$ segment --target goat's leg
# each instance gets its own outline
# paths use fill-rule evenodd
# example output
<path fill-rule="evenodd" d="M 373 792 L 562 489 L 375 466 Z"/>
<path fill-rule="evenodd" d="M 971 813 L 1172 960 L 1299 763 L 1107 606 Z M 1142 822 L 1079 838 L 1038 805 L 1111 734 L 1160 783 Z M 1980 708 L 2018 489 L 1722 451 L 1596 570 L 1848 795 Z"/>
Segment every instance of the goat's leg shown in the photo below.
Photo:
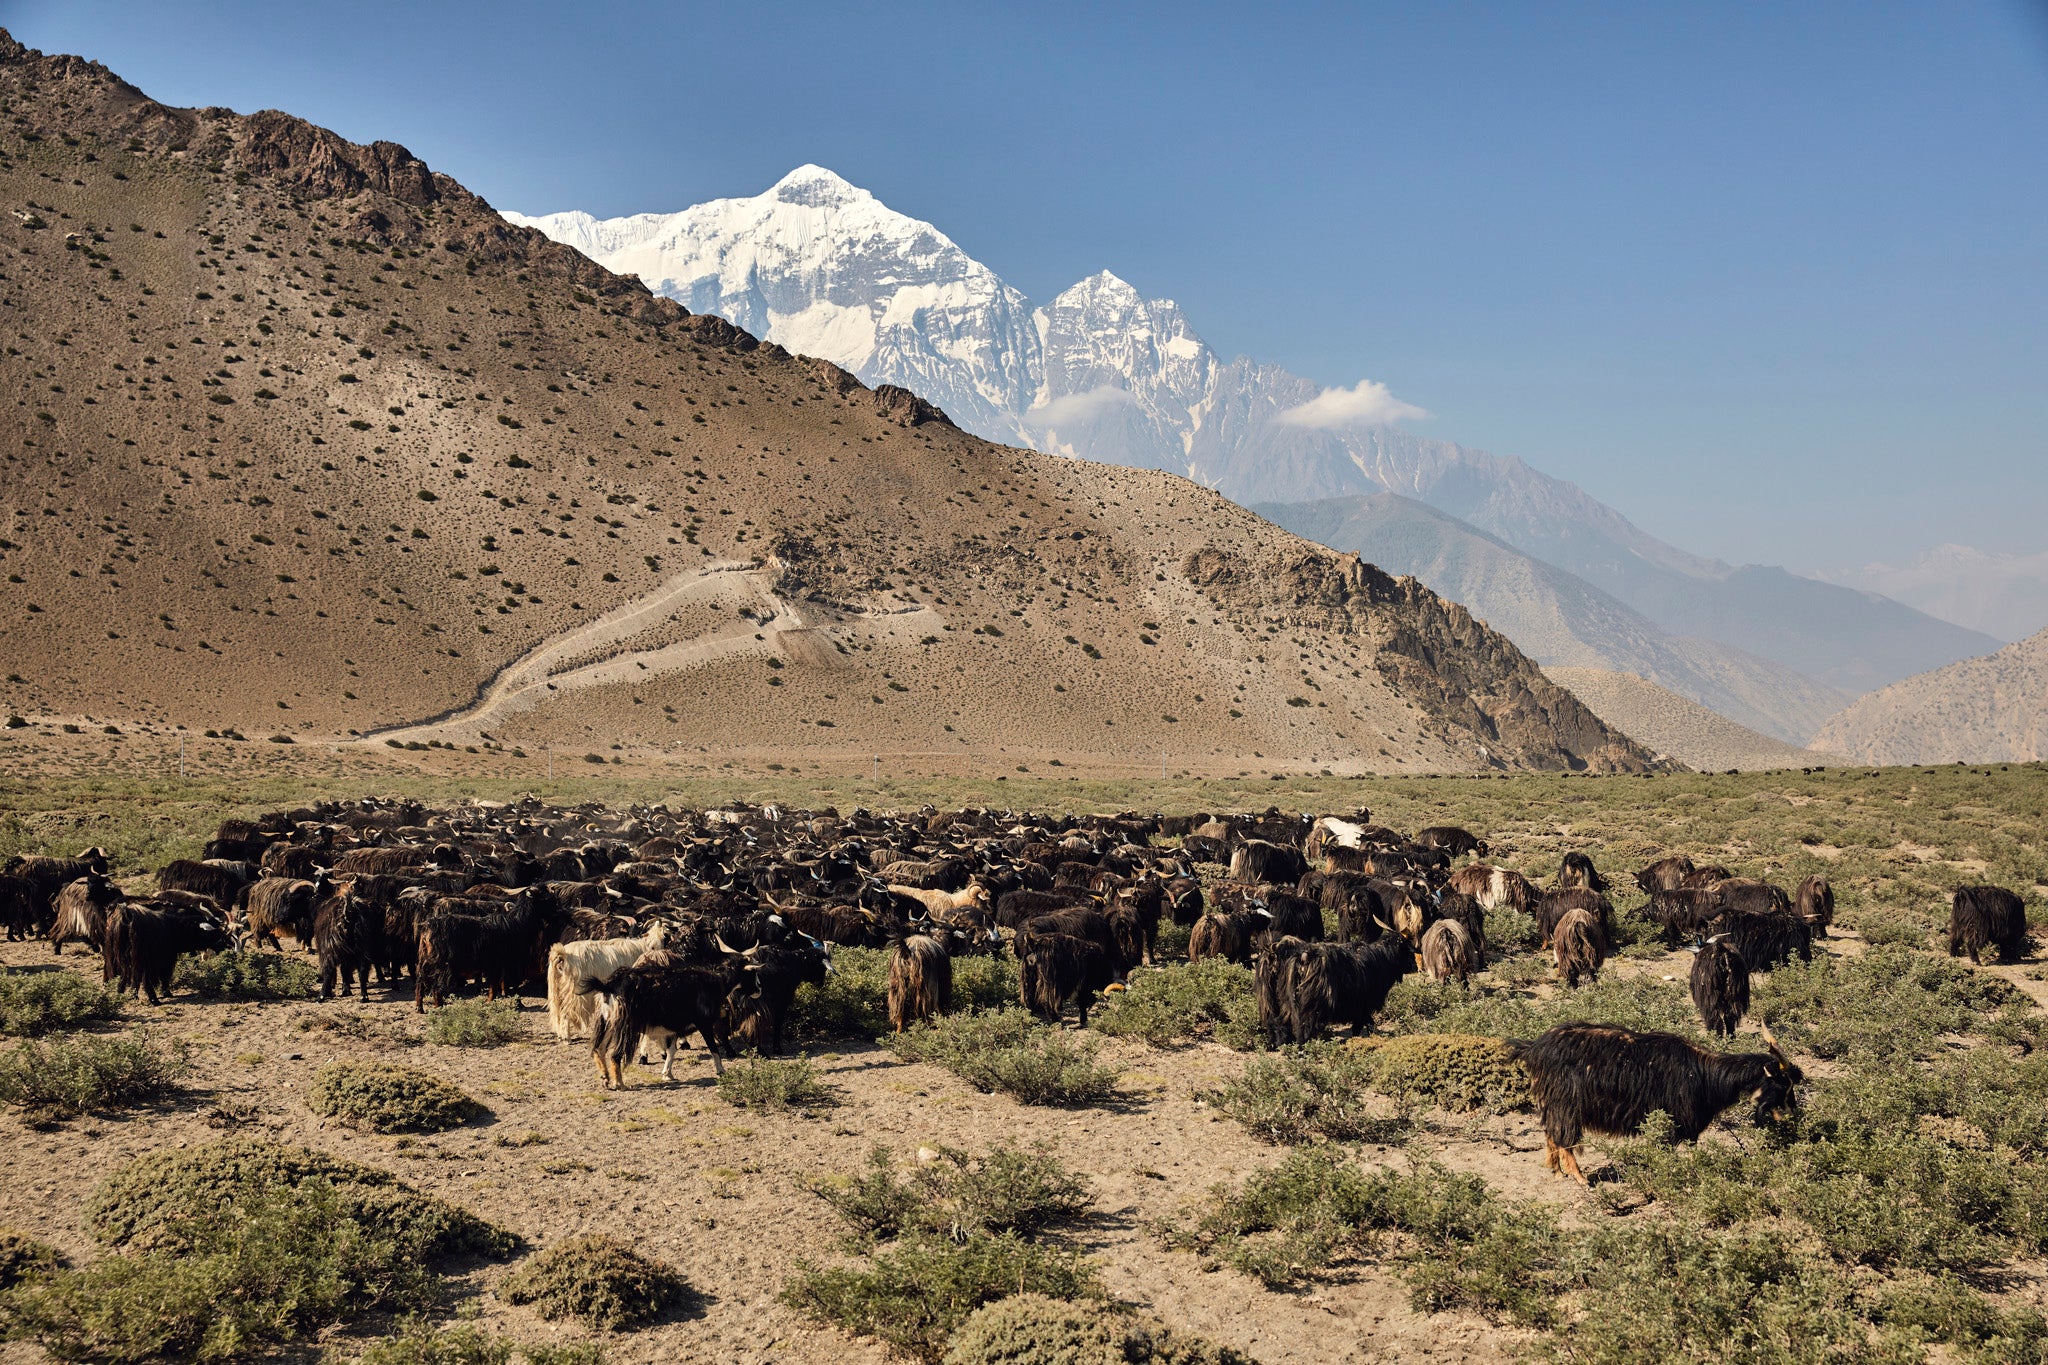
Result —
<path fill-rule="evenodd" d="M 1577 1157 L 1577 1147 L 1565 1147 L 1560 1149 L 1561 1162 L 1566 1173 L 1583 1186 L 1589 1186 L 1589 1182 L 1580 1167 Z"/>

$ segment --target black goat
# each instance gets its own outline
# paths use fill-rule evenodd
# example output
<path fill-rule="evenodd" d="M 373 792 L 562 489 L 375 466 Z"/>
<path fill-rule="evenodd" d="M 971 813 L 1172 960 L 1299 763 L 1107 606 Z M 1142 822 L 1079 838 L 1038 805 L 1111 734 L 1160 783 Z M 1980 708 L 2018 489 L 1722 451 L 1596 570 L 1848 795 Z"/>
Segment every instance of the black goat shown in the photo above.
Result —
<path fill-rule="evenodd" d="M 1509 1040 L 1508 1047 L 1531 1075 L 1533 1097 L 1546 1135 L 1546 1160 L 1550 1171 L 1587 1183 L 1576 1154 L 1585 1132 L 1633 1136 L 1651 1113 L 1660 1110 L 1670 1115 L 1678 1141 L 1695 1140 L 1722 1111 L 1747 1094 L 1756 1095 L 1754 1118 L 1759 1123 L 1789 1110 L 1796 1102 L 1794 1087 L 1804 1078 L 1799 1068 L 1788 1061 L 1766 1030 L 1767 1052 L 1724 1054 L 1705 1049 L 1667 1032 L 1638 1033 L 1611 1025 L 1578 1022 L 1558 1025 L 1535 1040 Z"/>
<path fill-rule="evenodd" d="M 1574 850 L 1564 855 L 1561 865 L 1557 885 L 1558 889 L 1582 888 L 1597 892 L 1606 892 L 1610 885 L 1606 878 L 1600 874 L 1588 855 Z"/>
<path fill-rule="evenodd" d="M 1395 983 L 1418 968 L 1414 948 L 1400 937 L 1388 936 L 1369 944 L 1310 943 L 1282 938 L 1275 941 L 1260 961 L 1258 993 L 1263 1023 L 1273 1046 L 1312 1041 L 1335 1025 L 1348 1024 L 1354 1037 L 1369 1028 Z"/>
<path fill-rule="evenodd" d="M 625 1063 L 637 1055 L 645 1037 L 664 1044 L 662 1079 L 673 1080 L 673 1059 L 678 1042 L 686 1046 L 688 1033 L 699 1033 L 712 1057 L 716 1074 L 722 1075 L 722 1059 L 736 1056 L 727 1033 L 726 1010 L 728 998 L 742 983 L 738 965 L 688 966 L 670 952 L 656 949 L 602 981 L 586 980 L 576 985 L 578 993 L 600 993 L 606 1001 L 593 1037 L 593 1056 L 607 1089 L 623 1087 Z M 728 955 L 727 962 L 736 964 L 738 955 Z"/>
<path fill-rule="evenodd" d="M 1748 1011 L 1750 999 L 1750 979 L 1747 965 L 1737 950 L 1719 939 L 1707 939 L 1693 949 L 1696 955 L 1690 974 L 1690 993 L 1703 1025 L 1708 1032 L 1726 1037 L 1733 1035 L 1741 1019 Z"/>
<path fill-rule="evenodd" d="M 2006 889 L 1985 885 L 1971 885 L 1958 888 L 1953 896 L 1947 949 L 1951 957 L 1966 951 L 1973 964 L 1980 964 L 1983 949 L 1996 946 L 2002 961 L 2019 961 L 2028 948 L 2028 925 L 2024 903 L 2018 895 Z"/>
<path fill-rule="evenodd" d="M 121 902 L 108 910 L 103 941 L 103 979 L 124 991 L 142 995 L 153 1005 L 159 1003 L 159 992 L 168 994 L 179 955 L 228 951 L 234 946 L 234 938 L 223 921 L 211 914 L 182 905 L 151 902 Z"/>

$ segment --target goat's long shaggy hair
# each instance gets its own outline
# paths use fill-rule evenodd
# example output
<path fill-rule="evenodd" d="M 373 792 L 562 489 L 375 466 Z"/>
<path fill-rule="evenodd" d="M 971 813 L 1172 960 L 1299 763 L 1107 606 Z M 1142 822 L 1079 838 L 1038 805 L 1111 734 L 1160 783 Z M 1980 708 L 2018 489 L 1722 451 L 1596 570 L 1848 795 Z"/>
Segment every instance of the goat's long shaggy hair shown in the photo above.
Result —
<path fill-rule="evenodd" d="M 1586 1132 L 1632 1136 L 1654 1110 L 1670 1114 L 1678 1140 L 1693 1141 L 1727 1108 L 1745 1095 L 1756 1094 L 1755 1119 L 1760 1122 L 1791 1107 L 1802 1073 L 1771 1043 L 1766 1053 L 1717 1053 L 1669 1033 L 1632 1031 L 1610 1025 L 1576 1022 L 1556 1026 L 1535 1040 L 1508 1040 L 1511 1052 L 1530 1073 L 1534 1098 L 1547 1138 L 1559 1148 L 1575 1148 Z"/>

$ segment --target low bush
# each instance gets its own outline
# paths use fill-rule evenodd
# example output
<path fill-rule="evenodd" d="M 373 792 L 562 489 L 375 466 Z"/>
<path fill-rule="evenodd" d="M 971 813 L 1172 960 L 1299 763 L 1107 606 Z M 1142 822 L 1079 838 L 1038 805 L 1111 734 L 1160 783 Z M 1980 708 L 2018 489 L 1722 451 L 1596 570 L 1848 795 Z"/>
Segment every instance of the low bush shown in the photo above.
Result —
<path fill-rule="evenodd" d="M 666 1264 L 642 1254 L 617 1239 L 599 1235 L 576 1238 L 532 1256 L 502 1281 L 497 1293 L 509 1303 L 532 1306 L 539 1315 L 552 1321 L 573 1317 L 598 1330 L 613 1331 L 645 1325 L 695 1297 L 686 1281 Z"/>
<path fill-rule="evenodd" d="M 1622 977 L 1609 972 L 1594 984 L 1541 999 L 1513 987 L 1477 982 L 1469 992 L 1453 983 L 1438 983 L 1417 974 L 1395 985 L 1380 1020 L 1396 1033 L 1455 1033 L 1506 1038 L 1534 1038 L 1556 1024 L 1574 1020 L 1595 1019 L 1629 1029 L 1675 1032 L 1706 1045 L 1715 1043 L 1701 1032 L 1687 993 L 1649 976 Z"/>
<path fill-rule="evenodd" d="M 55 1358 L 126 1362 L 164 1359 L 209 1361 L 242 1358 L 369 1310 L 421 1311 L 442 1301 L 441 1260 L 458 1254 L 504 1254 L 516 1240 L 462 1210 L 418 1194 L 389 1174 L 308 1151 L 249 1141 L 156 1153 L 129 1164 L 94 1191 L 87 1210 L 95 1235 L 116 1250 L 86 1268 L 52 1273 L 0 1299 L 0 1322 L 9 1338 L 34 1340 Z"/>
<path fill-rule="evenodd" d="M 131 1038 L 80 1038 L 45 1042 L 25 1039 L 0 1058 L 0 1103 L 14 1105 L 40 1118 L 59 1118 L 85 1112 L 109 1112 L 162 1102 L 180 1090 L 179 1080 L 190 1070 L 188 1045 L 178 1041 L 166 1049 L 139 1032 Z"/>
<path fill-rule="evenodd" d="M 387 1173 L 309 1151 L 256 1142 L 230 1142 L 150 1154 L 129 1164 L 100 1186 L 87 1203 L 94 1235 L 116 1250 L 84 1269 L 51 1274 L 0 1299 L 0 1318 L 9 1337 L 34 1340 L 55 1358 L 125 1362 L 161 1359 L 210 1361 L 244 1357 L 368 1310 L 420 1311 L 441 1301 L 440 1262 L 453 1255 L 505 1253 L 516 1240 L 462 1210 L 419 1194 Z"/>
<path fill-rule="evenodd" d="M 1403 1108 L 1430 1107 L 1461 1113 L 1478 1111 L 1501 1113 L 1529 1103 L 1529 1076 L 1501 1039 L 1460 1034 L 1411 1034 L 1382 1039 L 1368 1039 L 1352 1046 L 1366 1057 L 1373 1088 L 1396 1099 Z"/>
<path fill-rule="evenodd" d="M 1756 979 L 1751 1013 L 1768 1020 L 1786 1044 L 1820 1057 L 1882 1064 L 1929 1053 L 1944 1034 L 1980 1034 L 2008 1041 L 2039 1042 L 2040 1020 L 2030 1003 L 2010 982 L 1957 961 L 1894 944 L 1874 947 L 1855 958 L 1818 957 L 1810 964 L 1795 962 Z"/>
<path fill-rule="evenodd" d="M 1014 1294 L 986 1305 L 969 1315 L 954 1334 L 943 1357 L 943 1365 L 1131 1365 L 1255 1365 L 1251 1357 L 1228 1347 L 1097 1305 L 1082 1306 L 1036 1294 Z"/>
<path fill-rule="evenodd" d="M 118 993 L 68 971 L 54 971 L 11 973 L 0 977 L 0 1034 L 29 1037 L 113 1017 L 121 1007 Z"/>
<path fill-rule="evenodd" d="M 1483 928 L 1489 953 L 1533 950 L 1539 946 L 1540 932 L 1536 920 L 1530 915 L 1505 906 L 1483 911 Z"/>
<path fill-rule="evenodd" d="M 430 1014 L 427 1024 L 427 1038 L 431 1043 L 465 1047 L 493 1047 L 519 1040 L 528 1035 L 526 1017 L 506 1000 L 458 999 Z"/>
<path fill-rule="evenodd" d="M 176 1252 L 189 1248 L 193 1229 L 230 1217 L 234 1209 L 268 1191 L 318 1184 L 332 1190 L 339 1201 L 338 1215 L 429 1256 L 503 1255 L 517 1248 L 517 1239 L 456 1206 L 417 1192 L 389 1172 L 303 1148 L 240 1138 L 191 1148 L 168 1148 L 139 1157 L 102 1182 L 86 1200 L 87 1225 L 98 1240 L 112 1246 Z"/>
<path fill-rule="evenodd" d="M 938 1147 L 933 1158 L 914 1167 L 906 1180 L 898 1177 L 890 1148 L 878 1145 L 870 1150 L 867 1169 L 858 1176 L 819 1179 L 811 1188 L 845 1220 L 858 1246 L 911 1234 L 956 1235 L 1013 1231 L 1028 1234 L 1083 1216 L 1092 1201 L 1085 1178 L 1072 1175 L 1058 1159 L 1042 1149 L 1029 1152 L 1001 1144 L 979 1159 L 953 1147 Z"/>
<path fill-rule="evenodd" d="M 175 989 L 187 989 L 204 998 L 237 1001 L 305 1000 L 317 997 L 320 973 L 310 961 L 273 952 L 225 952 L 203 957 L 187 955 L 178 961 L 174 978 Z"/>
<path fill-rule="evenodd" d="M 1201 1096 L 1255 1135 L 1270 1143 L 1293 1144 L 1317 1139 L 1390 1141 L 1407 1129 L 1406 1116 L 1380 1113 L 1370 1094 L 1375 1069 L 1365 1053 L 1331 1044 L 1317 1044 L 1250 1058 L 1239 1078 Z"/>
<path fill-rule="evenodd" d="M 1261 1037 L 1251 970 L 1218 958 L 1133 975 L 1128 990 L 1111 997 L 1091 1019 L 1091 1026 L 1106 1035 L 1138 1038 L 1155 1046 L 1168 1046 L 1209 1038 L 1243 1050 L 1256 1047 Z"/>
<path fill-rule="evenodd" d="M 870 1336 L 927 1365 L 940 1363 L 952 1336 L 977 1308 L 1010 1295 L 1032 1293 L 1059 1300 L 1101 1299 L 1105 1294 L 1091 1264 L 1077 1253 L 1038 1244 L 1014 1232 L 972 1233 L 958 1239 L 919 1235 L 884 1249 L 859 1265 L 823 1268 L 802 1260 L 779 1295 L 784 1305 L 855 1334 Z"/>
<path fill-rule="evenodd" d="M 24 1282 L 42 1278 L 68 1265 L 67 1258 L 55 1248 L 10 1230 L 0 1230 L 0 1293 Z"/>
<path fill-rule="evenodd" d="M 947 1016 L 922 1023 L 888 1039 L 888 1045 L 904 1060 L 934 1064 L 950 1071 L 983 1092 L 1003 1091 L 1024 1103 L 1039 1105 L 1072 1105 L 1098 1102 L 1114 1095 L 1120 1071 L 1097 1062 L 1098 1044 L 1093 1038 L 1073 1039 L 1061 1030 L 1040 1023 L 1020 1009 L 1005 1009 Z"/>
<path fill-rule="evenodd" d="M 509 1365 L 516 1357 L 531 1365 L 602 1365 L 603 1351 L 593 1343 L 540 1344 L 515 1342 L 493 1336 L 473 1324 L 461 1323 L 437 1328 L 422 1318 L 408 1318 L 400 1334 L 370 1344 L 354 1359 L 357 1365 Z M 331 1352 L 327 1359 L 338 1364 L 341 1357 Z"/>
<path fill-rule="evenodd" d="M 716 1081 L 719 1096 L 733 1106 L 763 1111 L 812 1110 L 831 1106 L 837 1101 L 834 1090 L 818 1079 L 809 1056 L 802 1055 L 788 1061 L 763 1058 L 750 1053 L 737 1062 L 728 1065 Z"/>
<path fill-rule="evenodd" d="M 412 1067 L 370 1062 L 338 1062 L 325 1067 L 317 1076 L 307 1104 L 315 1113 L 380 1133 L 433 1132 L 459 1126 L 489 1114 L 486 1107 L 442 1078 Z"/>

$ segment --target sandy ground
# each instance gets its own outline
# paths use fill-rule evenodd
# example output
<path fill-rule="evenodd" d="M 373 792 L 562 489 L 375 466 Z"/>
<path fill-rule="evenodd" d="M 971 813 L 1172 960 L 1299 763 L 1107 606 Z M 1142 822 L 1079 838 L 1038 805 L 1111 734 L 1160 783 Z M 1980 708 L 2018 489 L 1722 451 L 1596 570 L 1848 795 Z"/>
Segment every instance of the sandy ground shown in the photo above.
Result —
<path fill-rule="evenodd" d="M 1243 1056 L 1214 1044 L 1167 1051 L 1105 1039 L 1105 1055 L 1129 1068 L 1116 1105 L 1082 1110 L 1036 1108 L 970 1090 L 950 1074 L 866 1045 L 819 1057 L 819 1070 L 841 1102 L 807 1116 L 736 1111 L 716 1095 L 709 1063 L 697 1052 L 664 1084 L 655 1068 L 637 1068 L 626 1091 L 602 1092 L 585 1045 L 556 1043 L 536 1008 L 529 1041 L 467 1050 L 422 1043 L 410 1002 L 373 990 L 371 1003 L 237 1005 L 180 1000 L 129 1011 L 155 1033 L 195 1044 L 190 1094 L 163 1109 L 33 1131 L 14 1116 L 0 1118 L 0 1223 L 51 1240 L 79 1261 L 98 1255 L 83 1224 L 83 1203 L 98 1180 L 138 1153 L 241 1134 L 298 1143 L 393 1170 L 422 1190 L 462 1204 L 543 1246 L 590 1231 L 620 1235 L 676 1265 L 706 1297 L 701 1313 L 607 1341 L 612 1360 L 884 1361 L 881 1348 L 808 1323 L 774 1298 L 798 1258 L 830 1259 L 840 1223 L 803 1185 L 817 1174 L 857 1172 L 876 1142 L 908 1161 L 919 1146 L 944 1144 L 979 1152 L 1000 1141 L 1049 1144 L 1093 1185 L 1096 1209 L 1068 1235 L 1097 1258 L 1113 1294 L 1273 1362 L 1500 1359 L 1514 1334 L 1460 1316 L 1418 1317 L 1391 1275 L 1372 1269 L 1289 1295 L 1163 1247 L 1149 1226 L 1212 1186 L 1280 1157 L 1195 1097 L 1243 1067 Z M 398 1060 L 442 1075 L 488 1103 L 492 1118 L 447 1134 L 403 1139 L 365 1134 L 315 1117 L 303 1101 L 318 1068 L 340 1058 Z M 1544 1177 L 1532 1117 L 1522 1114 L 1451 1127 L 1436 1138 L 1449 1165 L 1480 1171 L 1507 1194 L 1578 1197 Z M 576 1330 L 546 1323 L 488 1293 L 503 1269 L 492 1265 L 464 1277 L 489 1327 L 529 1340 L 569 1339 Z M 40 943 L 4 945 L 0 958 L 10 966 L 97 972 L 96 958 L 66 955 L 56 967 Z M 1366 1147 L 1365 1158 L 1398 1161 L 1399 1153 Z M 36 1358 L 18 1345 L 0 1359 Z"/>

